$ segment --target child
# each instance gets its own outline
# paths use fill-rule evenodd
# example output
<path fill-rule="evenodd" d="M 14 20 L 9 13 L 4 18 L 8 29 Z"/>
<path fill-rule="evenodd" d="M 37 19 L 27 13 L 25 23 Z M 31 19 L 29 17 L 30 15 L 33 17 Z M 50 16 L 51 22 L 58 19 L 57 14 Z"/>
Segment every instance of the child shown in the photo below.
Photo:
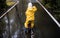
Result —
<path fill-rule="evenodd" d="M 36 6 L 32 6 L 30 2 L 28 5 L 28 7 L 25 13 L 26 17 L 26 21 L 25 21 L 24 25 L 26 29 L 30 29 L 34 27 L 34 22 L 35 18 L 34 15 L 37 10 Z"/>

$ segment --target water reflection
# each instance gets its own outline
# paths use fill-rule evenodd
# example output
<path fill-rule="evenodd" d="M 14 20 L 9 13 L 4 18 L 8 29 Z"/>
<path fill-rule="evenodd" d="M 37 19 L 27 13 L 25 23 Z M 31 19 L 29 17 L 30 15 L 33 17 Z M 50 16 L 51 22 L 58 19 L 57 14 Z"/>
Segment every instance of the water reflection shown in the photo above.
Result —
<path fill-rule="evenodd" d="M 6 23 L 8 23 L 8 18 L 5 16 L 4 18 Z"/>

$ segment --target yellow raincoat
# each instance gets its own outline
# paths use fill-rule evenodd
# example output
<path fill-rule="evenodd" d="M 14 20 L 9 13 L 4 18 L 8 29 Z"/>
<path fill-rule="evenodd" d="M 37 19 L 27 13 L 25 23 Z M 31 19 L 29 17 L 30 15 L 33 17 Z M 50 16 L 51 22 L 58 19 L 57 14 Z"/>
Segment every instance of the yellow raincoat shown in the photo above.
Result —
<path fill-rule="evenodd" d="M 24 24 L 26 29 L 27 27 L 28 29 L 28 25 L 29 21 L 32 21 L 31 26 L 32 29 L 34 26 L 34 19 L 35 21 L 34 15 L 37 10 L 37 9 L 34 5 L 32 8 L 28 7 L 25 13 L 26 17 L 26 20 Z"/>

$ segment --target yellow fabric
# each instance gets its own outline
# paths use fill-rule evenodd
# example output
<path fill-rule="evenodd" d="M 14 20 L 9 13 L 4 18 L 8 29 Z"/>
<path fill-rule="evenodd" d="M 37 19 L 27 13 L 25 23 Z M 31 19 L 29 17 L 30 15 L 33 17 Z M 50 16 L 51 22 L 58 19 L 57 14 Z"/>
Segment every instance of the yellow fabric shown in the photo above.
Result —
<path fill-rule="evenodd" d="M 31 21 L 32 21 L 31 26 L 32 29 L 34 25 L 34 19 L 35 21 L 34 15 L 37 10 L 36 6 L 31 7 L 33 8 L 28 7 L 25 13 L 26 17 L 26 20 L 24 26 L 25 24 L 25 28 L 28 28 L 28 22 Z"/>

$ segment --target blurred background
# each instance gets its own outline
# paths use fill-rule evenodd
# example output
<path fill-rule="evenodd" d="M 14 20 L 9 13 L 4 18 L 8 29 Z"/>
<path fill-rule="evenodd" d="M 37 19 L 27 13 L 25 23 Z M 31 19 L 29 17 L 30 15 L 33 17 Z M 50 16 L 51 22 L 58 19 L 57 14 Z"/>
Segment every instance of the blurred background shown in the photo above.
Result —
<path fill-rule="evenodd" d="M 25 12 L 27 8 L 27 6 L 30 0 L 0 0 L 0 38 L 30 38 L 28 34 L 27 35 L 24 33 L 24 30 L 25 28 L 24 28 L 24 22 L 25 22 L 25 19 L 26 19 Z M 34 23 L 35 25 L 33 29 L 34 30 L 34 34 L 33 34 L 35 36 L 31 37 L 31 38 L 60 38 L 60 27 L 52 19 L 36 0 L 31 0 L 32 4 L 35 5 L 37 7 L 37 12 L 35 13 L 35 21 Z M 59 22 L 60 25 L 60 0 L 39 0 L 40 3 L 51 13 L 56 20 Z M 7 10 L 11 9 L 10 11 Z M 19 3 L 17 3 L 19 1 Z M 16 5 L 15 4 L 16 4 Z M 15 6 L 14 5 L 15 5 Z M 12 9 L 11 8 L 12 8 Z M 7 12 L 8 11 L 8 12 Z M 6 12 L 7 12 L 7 13 Z M 5 14 L 6 13 L 6 14 Z"/>

